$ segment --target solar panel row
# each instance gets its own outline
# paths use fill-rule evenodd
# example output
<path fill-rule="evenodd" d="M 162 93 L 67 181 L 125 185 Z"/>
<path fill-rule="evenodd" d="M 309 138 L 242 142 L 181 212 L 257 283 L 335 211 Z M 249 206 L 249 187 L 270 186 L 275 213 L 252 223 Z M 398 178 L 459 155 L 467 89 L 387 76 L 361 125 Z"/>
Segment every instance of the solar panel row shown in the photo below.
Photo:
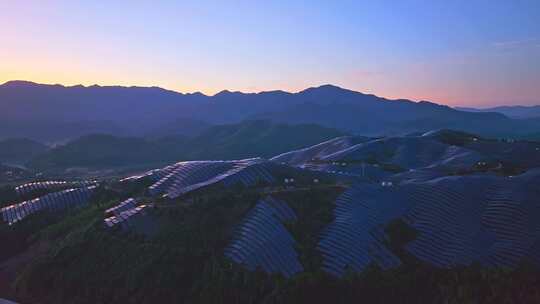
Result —
<path fill-rule="evenodd" d="M 235 230 L 233 240 L 225 251 L 225 255 L 233 261 L 242 265 L 252 271 L 260 268 L 267 273 L 279 273 L 286 277 L 290 277 L 299 272 L 303 271 L 303 267 L 298 259 L 298 255 L 295 249 L 295 241 L 283 224 L 285 221 L 296 221 L 296 216 L 293 210 L 284 202 L 268 197 L 266 199 L 259 201 L 255 207 L 251 210 L 243 221 Z"/>
<path fill-rule="evenodd" d="M 475 262 L 492 267 L 515 267 L 526 258 L 538 264 L 538 255 L 540 248 L 540 203 L 538 199 L 540 192 L 540 170 L 532 170 L 531 172 L 512 178 L 489 175 L 457 176 L 440 178 L 428 181 L 403 183 L 392 187 L 378 187 L 372 184 L 356 184 L 336 200 L 335 219 L 322 233 L 318 247 L 324 257 L 323 270 L 341 278 L 347 270 L 362 271 L 368 265 L 374 263 L 383 268 L 396 267 L 401 262 L 384 246 L 388 238 L 384 230 L 387 224 L 393 219 L 401 219 L 418 232 L 416 238 L 405 246 L 406 250 L 420 260 L 440 268 L 451 268 L 457 266 L 465 266 Z"/>
<path fill-rule="evenodd" d="M 88 187 L 75 189 L 69 189 L 57 192 L 51 193 L 35 199 L 8 206 L 1 209 L 0 211 L 3 221 L 10 225 L 20 221 L 30 215 L 43 210 L 58 211 L 82 205 L 87 203 L 96 186 L 92 186 Z"/>
<path fill-rule="evenodd" d="M 97 183 L 94 181 L 77 181 L 73 182 L 63 181 L 43 181 L 39 182 L 34 182 L 21 185 L 15 188 L 15 191 L 20 195 L 26 195 L 31 193 L 37 190 L 48 190 L 59 189 L 65 187 L 75 187 L 75 188 L 91 186 Z"/>
<path fill-rule="evenodd" d="M 129 228 L 130 222 L 137 217 L 146 215 L 146 211 L 149 206 L 144 204 L 138 206 L 127 209 L 117 213 L 114 213 L 115 215 L 108 217 L 104 219 L 104 224 L 106 228 L 120 227 L 124 229 Z"/>
<path fill-rule="evenodd" d="M 106 210 L 105 213 L 107 215 L 118 215 L 122 212 L 133 208 L 137 206 L 138 202 L 134 199 L 130 198 L 126 200 L 113 207 Z"/>
<path fill-rule="evenodd" d="M 152 173 L 155 176 L 159 176 L 159 179 L 148 188 L 151 195 L 159 195 L 163 193 L 168 197 L 173 199 L 182 195 L 200 188 L 219 183 L 228 186 L 236 184 L 241 184 L 245 186 L 250 186 L 262 181 L 267 182 L 271 182 L 275 181 L 268 167 L 274 164 L 260 159 L 245 159 L 247 160 L 229 161 L 197 161 L 181 162 Z"/>
<path fill-rule="evenodd" d="M 400 262 L 384 245 L 385 235 L 380 229 L 387 222 L 402 215 L 407 209 L 407 205 L 395 204 L 395 189 L 372 184 L 359 184 L 352 187 L 337 199 L 334 213 L 335 219 L 323 232 L 317 248 L 323 256 L 323 270 L 338 277 L 342 276 L 349 270 L 360 272 L 371 264 L 376 264 L 385 269 L 398 266 Z"/>

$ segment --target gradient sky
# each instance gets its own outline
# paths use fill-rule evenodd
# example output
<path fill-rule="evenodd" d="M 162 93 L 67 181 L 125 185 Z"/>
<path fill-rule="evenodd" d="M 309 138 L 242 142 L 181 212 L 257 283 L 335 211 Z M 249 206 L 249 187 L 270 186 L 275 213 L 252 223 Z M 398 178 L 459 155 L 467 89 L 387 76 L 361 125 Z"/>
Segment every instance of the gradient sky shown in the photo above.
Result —
<path fill-rule="evenodd" d="M 296 91 L 309 87 L 328 83 L 389 98 L 407 98 L 415 100 L 428 100 L 451 105 L 486 106 L 509 104 L 540 104 L 540 1 L 499 0 L 481 1 L 470 0 L 436 1 L 203 1 L 22 1 L 0 0 L 0 82 L 17 79 L 43 83 L 158 86 L 182 92 L 200 91 L 210 95 L 224 89 L 252 92 L 277 89 Z"/>

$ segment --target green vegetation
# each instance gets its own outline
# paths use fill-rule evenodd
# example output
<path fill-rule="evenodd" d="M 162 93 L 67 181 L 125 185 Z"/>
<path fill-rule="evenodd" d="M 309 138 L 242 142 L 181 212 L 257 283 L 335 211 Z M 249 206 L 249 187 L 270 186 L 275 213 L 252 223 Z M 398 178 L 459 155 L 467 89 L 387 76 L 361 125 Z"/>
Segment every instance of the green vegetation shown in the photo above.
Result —
<path fill-rule="evenodd" d="M 480 140 L 478 136 L 469 133 L 453 130 L 441 130 L 437 133 L 436 138 L 441 142 L 449 145 L 460 146 L 465 146 L 465 145 L 475 141 L 476 140 Z M 484 140 L 486 139 L 481 139 Z"/>

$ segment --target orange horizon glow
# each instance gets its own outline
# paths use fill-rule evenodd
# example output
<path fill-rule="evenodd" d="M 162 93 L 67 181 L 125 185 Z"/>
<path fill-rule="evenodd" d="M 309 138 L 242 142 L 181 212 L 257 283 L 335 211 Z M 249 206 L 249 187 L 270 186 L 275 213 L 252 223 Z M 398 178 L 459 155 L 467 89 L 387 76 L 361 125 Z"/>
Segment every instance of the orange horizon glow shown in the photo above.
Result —
<path fill-rule="evenodd" d="M 425 100 L 445 105 L 485 107 L 504 105 L 540 105 L 540 11 L 535 7 L 524 9 L 507 2 L 493 2 L 489 15 L 481 5 L 467 5 L 467 14 L 477 17 L 473 20 L 464 18 L 463 7 L 449 3 L 432 3 L 423 5 L 416 10 L 400 9 L 400 3 L 337 4 L 321 2 L 310 5 L 280 1 L 262 4 L 250 3 L 235 7 L 220 3 L 206 4 L 194 1 L 155 4 L 135 3 L 128 5 L 120 3 L 78 3 L 60 0 L 46 3 L 31 0 L 22 2 L 0 2 L 0 82 L 22 80 L 49 84 L 86 85 L 156 86 L 183 93 L 201 92 L 209 96 L 224 90 L 250 92 L 277 90 L 296 92 L 312 87 L 327 84 L 391 99 Z M 445 15 L 434 14 L 445 10 Z"/>
<path fill-rule="evenodd" d="M 62 81 L 50 81 L 46 79 L 36 78 L 8 78 L 0 76 L 0 85 L 12 81 L 24 81 L 47 85 L 59 85 L 69 87 L 81 85 L 87 87 L 96 85 L 104 87 L 109 86 L 136 87 L 156 87 L 175 92 L 185 94 L 195 93 L 199 92 L 207 96 L 212 96 L 222 91 L 226 90 L 234 92 L 251 93 L 258 93 L 278 90 L 293 93 L 297 93 L 309 88 L 329 84 L 366 94 L 371 94 L 391 100 L 404 99 L 410 100 L 415 102 L 426 101 L 453 107 L 494 107 L 508 105 L 506 104 L 501 104 L 483 103 L 481 94 L 472 98 L 473 102 L 464 103 L 458 96 L 446 96 L 438 92 L 413 93 L 405 91 L 401 94 L 395 93 L 386 93 L 375 92 L 368 90 L 357 89 L 333 83 L 320 83 L 298 87 L 291 86 L 284 88 L 275 87 L 275 88 L 260 89 L 252 87 L 242 88 L 229 88 L 225 87 L 213 88 L 203 88 L 203 89 L 185 86 L 171 85 L 161 85 L 149 82 L 144 82 L 134 83 L 123 81 L 100 82 L 86 81 L 75 81 L 66 79 Z M 537 105 L 533 103 L 529 105 Z"/>

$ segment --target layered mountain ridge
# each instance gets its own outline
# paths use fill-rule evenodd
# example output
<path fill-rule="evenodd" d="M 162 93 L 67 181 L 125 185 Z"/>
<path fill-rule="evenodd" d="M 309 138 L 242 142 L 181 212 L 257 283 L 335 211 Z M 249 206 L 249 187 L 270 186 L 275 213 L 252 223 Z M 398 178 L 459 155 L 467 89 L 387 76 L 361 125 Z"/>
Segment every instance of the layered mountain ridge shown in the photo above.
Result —
<path fill-rule="evenodd" d="M 115 135 L 136 136 L 170 131 L 172 124 L 182 126 L 185 132 L 190 133 L 190 125 L 196 128 L 203 124 L 235 123 L 247 119 L 267 119 L 284 123 L 314 123 L 352 133 L 371 135 L 395 135 L 441 128 L 449 128 L 493 136 L 519 136 L 540 131 L 540 119 L 522 120 L 513 119 L 498 113 L 476 113 L 459 111 L 449 107 L 425 101 L 417 102 L 402 99 L 392 100 L 328 85 L 311 88 L 295 93 L 276 91 L 249 93 L 223 91 L 210 97 L 200 93 L 184 94 L 155 87 L 79 86 L 44 85 L 27 82 L 15 81 L 0 85 L 0 137 L 26 137 L 43 141 L 59 141 L 91 133 L 107 133 Z M 181 121 L 193 121 L 188 124 Z"/>

